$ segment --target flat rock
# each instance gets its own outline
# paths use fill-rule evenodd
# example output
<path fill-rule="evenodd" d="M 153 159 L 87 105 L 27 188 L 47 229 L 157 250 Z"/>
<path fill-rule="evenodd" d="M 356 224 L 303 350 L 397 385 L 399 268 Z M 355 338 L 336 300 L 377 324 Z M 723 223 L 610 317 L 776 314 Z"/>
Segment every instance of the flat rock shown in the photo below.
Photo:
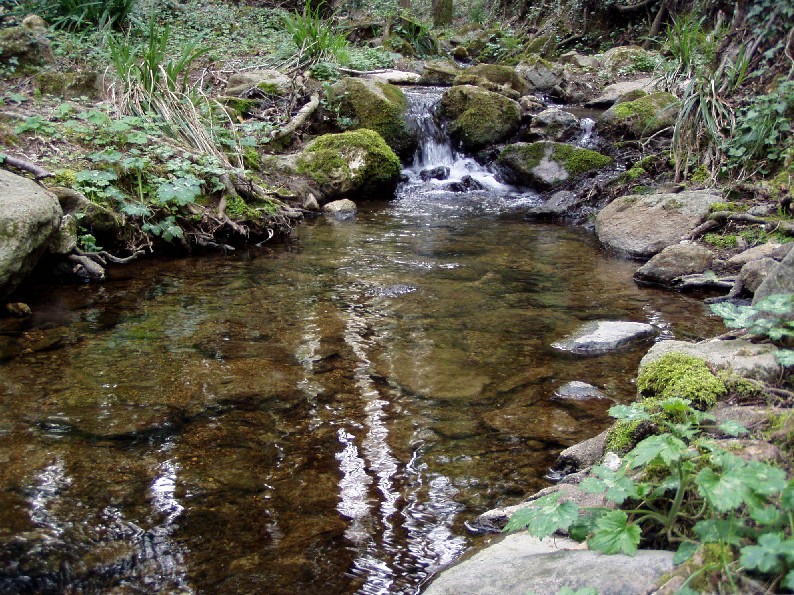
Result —
<path fill-rule="evenodd" d="M 597 216 L 595 227 L 598 239 L 609 248 L 636 258 L 650 258 L 668 246 L 676 244 L 690 235 L 693 229 L 703 222 L 713 204 L 720 200 L 720 196 L 715 193 L 703 190 L 668 194 L 630 195 L 617 198 L 603 209 Z"/>
<path fill-rule="evenodd" d="M 368 75 L 365 77 L 376 81 L 397 85 L 418 84 L 422 77 L 418 73 L 396 70 L 388 70 Z"/>
<path fill-rule="evenodd" d="M 563 217 L 572 212 L 586 202 L 586 198 L 570 191 L 558 191 L 551 196 L 548 201 L 542 204 L 528 209 L 526 216 L 532 218 L 552 218 Z"/>
<path fill-rule="evenodd" d="M 587 550 L 573 549 L 575 542 L 558 538 L 540 541 L 523 532 L 509 535 L 465 560 L 442 572 L 425 591 L 426 595 L 481 595 L 485 594 L 522 595 L 531 592 L 541 595 L 556 595 L 564 586 L 576 590 L 588 587 L 595 588 L 600 595 L 644 594 L 653 592 L 662 576 L 673 569 L 673 552 L 642 550 L 632 557 L 623 555 L 607 555 Z"/>
<path fill-rule="evenodd" d="M 769 257 L 774 258 L 781 245 L 776 243 L 765 243 L 745 250 L 733 256 L 726 261 L 726 264 L 735 268 L 739 268 L 751 261 Z"/>
<path fill-rule="evenodd" d="M 733 421 L 739 423 L 751 432 L 764 429 L 769 425 L 771 417 L 786 412 L 786 410 L 778 408 L 771 408 L 764 406 L 745 406 L 731 405 L 720 403 L 711 412 L 715 418 L 714 422 L 715 428 L 728 421 Z"/>
<path fill-rule="evenodd" d="M 660 341 L 653 346 L 640 361 L 640 369 L 649 363 L 670 352 L 680 352 L 702 358 L 712 367 L 718 370 L 728 370 L 739 376 L 770 382 L 774 382 L 779 376 L 780 370 L 774 355 L 777 348 L 770 344 L 756 344 L 743 339 L 727 340 L 714 339 L 697 343 L 673 340 Z"/>
<path fill-rule="evenodd" d="M 623 81 L 606 86 L 598 97 L 586 103 L 587 107 L 610 107 L 623 96 L 640 91 L 651 93 L 654 89 L 653 80 L 650 76 L 630 81 Z"/>
<path fill-rule="evenodd" d="M 652 325 L 645 323 L 618 321 L 595 321 L 586 324 L 573 334 L 560 341 L 553 343 L 552 347 L 582 355 L 593 355 L 605 353 L 618 349 L 629 343 L 655 334 L 655 329 Z"/>
<path fill-rule="evenodd" d="M 728 438 L 714 441 L 717 446 L 747 461 L 760 461 L 766 463 L 775 464 L 783 461 L 783 455 L 778 447 L 766 441 L 738 438 Z"/>
<path fill-rule="evenodd" d="M 352 200 L 346 199 L 342 199 L 327 203 L 322 207 L 323 212 L 335 219 L 340 220 L 353 219 L 357 212 L 357 206 Z"/>
<path fill-rule="evenodd" d="M 669 287 L 675 278 L 691 274 L 701 273 L 711 268 L 715 255 L 707 248 L 694 244 L 675 244 L 665 248 L 634 273 L 634 278 L 638 283 L 664 286 Z"/>

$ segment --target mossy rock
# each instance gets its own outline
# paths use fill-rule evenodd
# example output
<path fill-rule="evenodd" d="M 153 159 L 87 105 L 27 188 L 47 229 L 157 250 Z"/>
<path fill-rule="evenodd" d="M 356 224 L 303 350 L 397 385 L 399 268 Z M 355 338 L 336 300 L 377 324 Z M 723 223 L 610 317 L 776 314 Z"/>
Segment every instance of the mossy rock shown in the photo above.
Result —
<path fill-rule="evenodd" d="M 45 36 L 46 30 L 21 26 L 0 29 L 0 63 L 4 69 L 3 76 L 8 77 L 28 74 L 48 65 L 54 63 L 55 59 L 49 41 Z"/>
<path fill-rule="evenodd" d="M 556 51 L 556 43 L 552 35 L 542 35 L 534 38 L 527 42 L 524 48 L 525 53 L 530 54 L 536 54 L 542 56 L 550 56 Z"/>
<path fill-rule="evenodd" d="M 448 60 L 432 60 L 424 63 L 420 83 L 424 85 L 437 86 L 448 86 L 452 85 L 456 77 L 463 73 L 465 70 L 453 62 Z"/>
<path fill-rule="evenodd" d="M 366 129 L 360 129 L 337 134 L 324 135 L 314 140 L 297 156 L 296 171 L 313 181 L 319 188 L 327 200 L 355 193 L 381 192 L 392 192 L 399 178 L 401 165 L 398 157 L 377 132 Z"/>
<path fill-rule="evenodd" d="M 461 85 L 449 89 L 441 99 L 441 114 L 450 120 L 449 129 L 452 138 L 466 150 L 473 151 L 505 140 L 518 131 L 521 117 L 520 107 L 518 103 L 500 94 L 469 85 Z"/>
<path fill-rule="evenodd" d="M 353 127 L 373 130 L 379 133 L 390 147 L 399 155 L 406 157 L 410 156 L 416 148 L 417 140 L 415 133 L 408 128 L 406 120 L 407 100 L 400 87 L 386 83 L 349 77 L 341 80 L 333 85 L 330 90 L 330 101 L 338 107 L 338 114 L 353 120 Z"/>
<path fill-rule="evenodd" d="M 530 91 L 537 92 L 546 92 L 551 91 L 558 87 L 563 83 L 564 77 L 564 71 L 563 67 L 547 60 L 538 55 L 532 54 L 520 62 L 516 69 L 517 73 L 527 82 Z"/>
<path fill-rule="evenodd" d="M 656 92 L 632 101 L 625 102 L 614 105 L 602 114 L 597 123 L 597 129 L 602 135 L 618 137 L 622 136 L 639 139 L 647 137 L 673 125 L 676 119 L 680 104 L 676 97 L 666 92 Z"/>
<path fill-rule="evenodd" d="M 679 352 L 670 352 L 647 364 L 641 368 L 637 381 L 638 396 L 645 399 L 665 399 L 677 397 L 691 401 L 691 406 L 700 410 L 707 410 L 713 407 L 719 399 L 727 394 L 725 383 L 712 373 L 703 359 Z"/>
<path fill-rule="evenodd" d="M 91 99 L 101 98 L 102 92 L 101 77 L 96 71 L 62 72 L 46 71 L 38 74 L 35 78 L 36 89 L 43 94 L 66 98 L 87 97 Z"/>
<path fill-rule="evenodd" d="M 464 74 L 481 78 L 500 86 L 505 86 L 515 91 L 520 95 L 524 95 L 528 93 L 529 87 L 527 83 L 516 71 L 513 67 L 494 64 L 478 64 L 467 69 Z"/>
<path fill-rule="evenodd" d="M 559 186 L 576 176 L 610 165 L 613 159 L 594 151 L 562 143 L 541 141 L 533 143 L 519 143 L 508 146 L 500 153 L 497 162 L 506 169 L 507 176 L 512 181 L 519 184 L 542 189 L 551 189 Z"/>

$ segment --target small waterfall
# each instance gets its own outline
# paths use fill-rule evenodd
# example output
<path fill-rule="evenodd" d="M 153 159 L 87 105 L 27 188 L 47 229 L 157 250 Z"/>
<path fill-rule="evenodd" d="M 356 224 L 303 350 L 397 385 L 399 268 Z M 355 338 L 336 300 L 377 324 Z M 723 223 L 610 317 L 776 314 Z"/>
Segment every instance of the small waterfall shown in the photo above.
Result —
<path fill-rule="evenodd" d="M 455 150 L 447 132 L 439 123 L 438 110 L 443 93 L 443 89 L 426 87 L 407 90 L 409 124 L 418 132 L 419 144 L 414 157 L 413 165 L 404 171 L 411 185 L 421 184 L 429 187 L 428 190 L 447 190 L 453 192 L 465 192 L 481 190 L 504 194 L 516 193 L 516 189 L 499 181 L 495 173 L 472 158 L 464 155 Z"/>
<path fill-rule="evenodd" d="M 595 121 L 588 117 L 583 117 L 580 121 L 581 134 L 576 143 L 579 146 L 585 148 L 592 148 L 595 144 L 595 135 L 594 133 Z"/>

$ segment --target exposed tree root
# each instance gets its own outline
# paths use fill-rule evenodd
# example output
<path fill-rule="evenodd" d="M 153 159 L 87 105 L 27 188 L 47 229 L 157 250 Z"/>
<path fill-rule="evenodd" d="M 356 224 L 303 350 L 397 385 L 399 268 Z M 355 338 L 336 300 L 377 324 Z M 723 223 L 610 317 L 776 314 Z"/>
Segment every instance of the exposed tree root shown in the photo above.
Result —
<path fill-rule="evenodd" d="M 10 166 L 33 174 L 36 180 L 54 176 L 53 174 L 47 170 L 33 163 L 22 158 L 6 154 L 0 154 L 0 165 Z"/>

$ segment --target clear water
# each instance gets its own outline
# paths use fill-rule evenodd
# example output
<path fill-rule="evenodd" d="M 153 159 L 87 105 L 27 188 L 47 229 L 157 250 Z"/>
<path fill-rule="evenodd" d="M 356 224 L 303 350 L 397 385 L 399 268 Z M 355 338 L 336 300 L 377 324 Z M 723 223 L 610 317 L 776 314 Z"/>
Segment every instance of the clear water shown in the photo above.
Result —
<path fill-rule="evenodd" d="M 549 483 L 543 477 L 560 450 L 607 427 L 607 406 L 633 398 L 632 379 L 645 346 L 590 359 L 555 351 L 549 345 L 590 319 L 651 321 L 663 335 L 694 339 L 720 328 L 696 299 L 636 287 L 630 277 L 637 265 L 605 255 L 585 231 L 523 222 L 522 209 L 535 198 L 511 190 L 451 193 L 411 178 L 393 202 L 367 202 L 355 222 L 316 221 L 301 226 L 289 244 L 225 256 L 135 263 L 114 269 L 102 286 L 38 287 L 24 297 L 36 312 L 29 321 L 0 320 L 0 592 L 215 593 L 416 593 L 433 574 L 475 543 L 462 524 L 492 506 L 510 504 Z M 604 401 L 558 401 L 554 390 L 572 379 L 596 384 L 610 397 Z"/>

